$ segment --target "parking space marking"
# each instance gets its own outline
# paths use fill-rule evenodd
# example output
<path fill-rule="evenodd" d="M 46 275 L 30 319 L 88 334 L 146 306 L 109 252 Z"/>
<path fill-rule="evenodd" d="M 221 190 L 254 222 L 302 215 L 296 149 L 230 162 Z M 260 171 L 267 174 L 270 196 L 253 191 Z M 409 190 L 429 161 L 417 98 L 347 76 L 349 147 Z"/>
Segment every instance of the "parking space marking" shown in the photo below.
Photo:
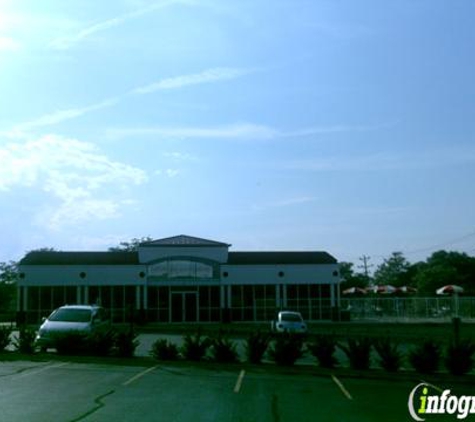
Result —
<path fill-rule="evenodd" d="M 122 386 L 127 386 L 150 372 L 151 372 L 157 368 L 158 368 L 158 365 L 155 365 L 155 366 L 148 368 L 145 370 L 135 375 L 123 383 L 122 382 Z"/>
<path fill-rule="evenodd" d="M 352 396 L 351 395 L 341 382 L 336 376 L 332 374 L 332 378 L 334 382 L 335 382 L 342 392 L 349 400 L 353 400 Z"/>
<path fill-rule="evenodd" d="M 48 364 L 38 369 L 34 369 L 30 371 L 25 371 L 20 374 L 13 377 L 14 380 L 19 379 L 27 377 L 41 373 L 51 369 L 55 369 L 69 365 L 69 362 L 65 362 L 56 364 L 50 364 L 48 361 Z"/>
<path fill-rule="evenodd" d="M 239 393 L 242 383 L 243 379 L 245 375 L 245 370 L 241 370 L 234 388 L 234 393 Z"/>

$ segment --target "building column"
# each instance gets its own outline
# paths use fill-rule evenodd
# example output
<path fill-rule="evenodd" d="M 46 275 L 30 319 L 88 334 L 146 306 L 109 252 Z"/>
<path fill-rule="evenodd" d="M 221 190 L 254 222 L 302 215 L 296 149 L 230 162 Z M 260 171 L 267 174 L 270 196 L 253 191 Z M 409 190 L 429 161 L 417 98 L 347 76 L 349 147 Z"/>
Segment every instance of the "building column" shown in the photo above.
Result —
<path fill-rule="evenodd" d="M 144 284 L 143 287 L 143 308 L 145 311 L 148 307 L 148 288 L 147 284 Z"/>
<path fill-rule="evenodd" d="M 28 288 L 27 286 L 23 286 L 23 311 L 28 311 Z"/>
<path fill-rule="evenodd" d="M 330 288 L 331 302 L 331 306 L 332 308 L 335 307 L 335 286 L 334 284 L 330 284 Z"/>
<path fill-rule="evenodd" d="M 136 301 L 135 305 L 136 309 L 141 309 L 141 286 L 136 286 Z"/>
<path fill-rule="evenodd" d="M 77 304 L 81 304 L 83 303 L 82 301 L 81 294 L 82 286 L 77 286 L 76 289 L 76 302 Z"/>
<path fill-rule="evenodd" d="M 283 297 L 281 298 L 282 306 L 283 309 L 287 308 L 287 285 L 283 283 L 282 288 Z"/>
<path fill-rule="evenodd" d="M 89 304 L 89 289 L 88 287 L 90 286 L 84 286 L 84 295 L 83 299 L 85 304 Z"/>

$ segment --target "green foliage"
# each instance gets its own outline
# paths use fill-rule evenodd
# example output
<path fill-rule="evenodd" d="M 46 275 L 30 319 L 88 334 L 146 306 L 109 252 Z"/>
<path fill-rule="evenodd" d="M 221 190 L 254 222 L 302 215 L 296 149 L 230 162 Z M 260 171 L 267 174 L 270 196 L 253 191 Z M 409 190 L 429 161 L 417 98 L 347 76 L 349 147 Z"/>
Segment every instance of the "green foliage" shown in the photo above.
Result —
<path fill-rule="evenodd" d="M 474 363 L 473 356 L 475 352 L 475 344 L 469 340 L 465 340 L 458 342 L 451 342 L 447 349 L 445 360 L 445 366 L 451 374 L 456 375 L 463 375 L 469 372 L 473 369 Z"/>
<path fill-rule="evenodd" d="M 410 267 L 409 263 L 401 252 L 393 252 L 391 256 L 383 261 L 383 264 L 379 265 L 374 274 L 374 282 L 378 285 L 392 285 L 398 287 L 405 285 L 410 285 L 412 282 L 408 276 Z"/>
<path fill-rule="evenodd" d="M 13 331 L 11 326 L 0 326 L 0 352 L 4 351 L 10 344 L 11 342 L 11 338 L 10 338 L 12 331 Z"/>
<path fill-rule="evenodd" d="M 203 360 L 211 344 L 210 339 L 206 337 L 202 337 L 202 334 L 199 332 L 194 335 L 189 335 L 184 336 L 184 342 L 181 351 L 184 358 L 188 360 L 197 361 Z"/>
<path fill-rule="evenodd" d="M 0 262 L 0 312 L 12 312 L 15 310 L 16 302 L 16 298 L 17 290 L 16 285 L 18 274 L 18 264 L 12 260 L 8 262 Z"/>
<path fill-rule="evenodd" d="M 365 370 L 369 369 L 370 365 L 370 358 L 372 343 L 371 339 L 365 337 L 358 339 L 348 339 L 347 346 L 339 343 L 338 346 L 345 353 L 348 358 L 350 363 L 350 368 L 358 370 Z"/>
<path fill-rule="evenodd" d="M 265 353 L 268 348 L 271 336 L 269 333 L 263 333 L 259 331 L 255 332 L 252 332 L 248 337 L 246 341 L 246 354 L 247 360 L 251 363 L 256 364 L 260 364 Z"/>
<path fill-rule="evenodd" d="M 420 373 L 425 374 L 430 374 L 435 372 L 438 370 L 441 358 L 441 349 L 439 344 L 432 340 L 426 340 L 409 352 L 409 361 L 415 370 Z"/>
<path fill-rule="evenodd" d="M 34 344 L 36 336 L 36 330 L 26 327 L 21 327 L 19 332 L 19 336 L 14 338 L 13 343 L 15 349 L 21 353 L 29 354 L 33 354 L 35 351 L 35 344 Z"/>
<path fill-rule="evenodd" d="M 307 347 L 310 352 L 317 360 L 320 367 L 327 368 L 331 368 L 335 367 L 338 363 L 337 359 L 334 355 L 336 351 L 337 343 L 334 336 L 328 335 L 318 335 L 313 342 L 307 344 Z"/>
<path fill-rule="evenodd" d="M 136 333 L 132 330 L 129 330 L 125 332 L 120 332 L 116 334 L 115 339 L 115 344 L 116 352 L 117 356 L 122 357 L 129 358 L 134 356 L 135 350 L 139 344 Z"/>
<path fill-rule="evenodd" d="M 380 338 L 373 342 L 374 347 L 377 352 L 379 356 L 379 362 L 382 368 L 389 372 L 394 372 L 398 371 L 401 366 L 403 356 L 399 349 L 398 344 L 393 342 L 388 338 Z"/>
<path fill-rule="evenodd" d="M 354 264 L 349 262 L 340 262 L 339 267 L 340 265 L 340 275 L 342 279 L 346 284 L 346 286 L 365 288 L 369 285 L 370 278 L 363 274 L 359 273 L 355 273 L 353 269 Z"/>
<path fill-rule="evenodd" d="M 233 363 L 238 361 L 238 354 L 236 350 L 236 344 L 232 341 L 219 333 L 218 337 L 211 340 L 211 345 L 210 349 L 213 360 L 223 363 Z"/>
<path fill-rule="evenodd" d="M 115 333 L 111 330 L 104 332 L 96 332 L 87 337 L 86 339 L 88 351 L 91 354 L 95 356 L 108 356 L 110 355 L 115 343 Z"/>
<path fill-rule="evenodd" d="M 295 335 L 287 333 L 277 336 L 271 345 L 268 351 L 268 355 L 277 364 L 283 366 L 291 366 L 295 364 L 296 360 L 300 358 L 304 355 L 303 342 L 302 336 Z"/>
<path fill-rule="evenodd" d="M 156 359 L 162 361 L 172 361 L 178 359 L 178 349 L 175 344 L 170 342 L 166 339 L 158 339 L 152 344 L 152 348 L 150 354 Z"/>
<path fill-rule="evenodd" d="M 129 241 L 124 241 L 120 242 L 118 246 L 114 247 L 110 247 L 108 250 L 112 252 L 124 251 L 133 252 L 137 251 L 140 244 L 143 243 L 149 242 L 153 240 L 150 236 L 146 236 L 148 237 L 134 238 Z"/>
<path fill-rule="evenodd" d="M 88 337 L 82 333 L 75 331 L 68 331 L 54 336 L 54 345 L 56 349 L 58 354 L 63 355 L 85 355 L 89 353 L 89 346 Z"/>

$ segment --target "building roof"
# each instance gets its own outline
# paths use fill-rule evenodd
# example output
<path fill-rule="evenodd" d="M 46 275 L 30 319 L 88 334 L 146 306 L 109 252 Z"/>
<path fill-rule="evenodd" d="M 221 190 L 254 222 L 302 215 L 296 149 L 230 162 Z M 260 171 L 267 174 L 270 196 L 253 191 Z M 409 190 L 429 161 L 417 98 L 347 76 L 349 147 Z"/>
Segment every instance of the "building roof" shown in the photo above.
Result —
<path fill-rule="evenodd" d="M 299 252 L 294 251 L 290 252 L 229 252 L 227 264 L 234 265 L 268 265 L 309 264 L 333 264 L 338 262 L 333 256 L 326 252 L 316 251 L 318 252 Z"/>
<path fill-rule="evenodd" d="M 63 252 L 37 251 L 28 253 L 19 263 L 21 265 L 139 265 L 138 252 Z"/>
<path fill-rule="evenodd" d="M 139 247 L 154 247 L 158 246 L 171 247 L 169 246 L 176 247 L 190 246 L 197 247 L 203 246 L 208 247 L 227 247 L 232 246 L 228 244 L 206 239 L 184 235 L 175 236 L 142 243 Z"/>

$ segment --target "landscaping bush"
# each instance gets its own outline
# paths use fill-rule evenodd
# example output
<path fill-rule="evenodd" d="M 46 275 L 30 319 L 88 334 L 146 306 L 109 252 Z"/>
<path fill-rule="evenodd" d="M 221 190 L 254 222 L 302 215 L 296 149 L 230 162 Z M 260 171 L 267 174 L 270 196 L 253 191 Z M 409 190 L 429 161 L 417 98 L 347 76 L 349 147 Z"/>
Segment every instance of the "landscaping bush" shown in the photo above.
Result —
<path fill-rule="evenodd" d="M 129 358 L 134 356 L 136 348 L 139 344 L 136 333 L 132 330 L 129 330 L 125 332 L 120 332 L 116 334 L 115 339 L 115 343 L 116 353 L 118 357 L 122 357 Z"/>
<path fill-rule="evenodd" d="M 178 358 L 178 349 L 176 345 L 172 343 L 165 339 L 158 339 L 152 344 L 152 348 L 150 353 L 155 359 L 164 361 L 177 360 Z"/>
<path fill-rule="evenodd" d="M 13 331 L 11 325 L 10 327 L 6 326 L 1 326 L 0 329 L 0 352 L 4 351 L 10 344 L 11 342 L 11 338 L 10 338 L 12 331 Z"/>
<path fill-rule="evenodd" d="M 450 373 L 454 375 L 463 375 L 471 371 L 474 365 L 474 361 L 473 356 L 475 352 L 475 344 L 469 340 L 462 341 L 456 342 L 451 342 L 448 347 L 445 359 L 445 366 Z"/>
<path fill-rule="evenodd" d="M 275 361 L 276 364 L 283 366 L 290 366 L 294 365 L 295 361 L 304 355 L 303 343 L 303 339 L 301 336 L 289 334 L 286 333 L 278 336 L 273 342 L 268 350 L 268 354 L 271 359 Z"/>
<path fill-rule="evenodd" d="M 374 341 L 373 345 L 379 356 L 379 363 L 386 371 L 391 372 L 397 372 L 401 366 L 403 356 L 400 351 L 397 343 L 393 343 L 389 338 L 382 338 Z"/>
<path fill-rule="evenodd" d="M 203 338 L 201 333 L 199 332 L 194 335 L 189 335 L 184 336 L 184 343 L 181 349 L 182 354 L 185 359 L 194 361 L 198 361 L 202 360 L 205 356 L 208 349 L 211 344 L 210 339 L 206 337 Z"/>
<path fill-rule="evenodd" d="M 89 342 L 87 337 L 82 333 L 74 331 L 68 331 L 54 336 L 54 344 L 58 354 L 63 355 L 83 355 L 88 354 L 89 350 Z"/>
<path fill-rule="evenodd" d="M 33 354 L 35 350 L 35 344 L 34 344 L 36 336 L 36 330 L 26 327 L 21 327 L 19 331 L 19 336 L 14 338 L 13 343 L 15 349 L 21 353 L 29 354 Z"/>
<path fill-rule="evenodd" d="M 113 330 L 109 330 L 105 332 L 96 332 L 87 337 L 86 341 L 88 350 L 89 353 L 95 356 L 108 356 L 110 355 L 115 343 L 115 338 Z"/>
<path fill-rule="evenodd" d="M 337 343 L 334 337 L 329 335 L 316 335 L 314 342 L 307 344 L 307 348 L 310 352 L 317 360 L 320 367 L 327 368 L 334 368 L 338 363 L 338 361 L 334 354 L 336 350 Z"/>
<path fill-rule="evenodd" d="M 424 374 L 428 374 L 436 372 L 438 370 L 441 357 L 441 349 L 439 344 L 434 341 L 430 340 L 425 340 L 419 345 L 415 348 L 409 353 L 409 362 L 417 372 Z"/>
<path fill-rule="evenodd" d="M 358 339 L 348 339 L 347 346 L 339 343 L 338 347 L 343 350 L 348 358 L 350 363 L 350 368 L 358 370 L 365 370 L 369 369 L 370 365 L 370 358 L 372 342 L 370 338 L 362 338 Z"/>
<path fill-rule="evenodd" d="M 256 364 L 260 364 L 265 353 L 269 345 L 271 335 L 268 333 L 262 333 L 259 331 L 250 334 L 246 341 L 246 354 L 247 360 L 251 363 Z"/>
<path fill-rule="evenodd" d="M 224 363 L 233 363 L 238 361 L 238 354 L 236 350 L 236 344 L 232 341 L 222 335 L 218 335 L 218 337 L 211 340 L 211 349 L 210 349 L 213 360 Z"/>

